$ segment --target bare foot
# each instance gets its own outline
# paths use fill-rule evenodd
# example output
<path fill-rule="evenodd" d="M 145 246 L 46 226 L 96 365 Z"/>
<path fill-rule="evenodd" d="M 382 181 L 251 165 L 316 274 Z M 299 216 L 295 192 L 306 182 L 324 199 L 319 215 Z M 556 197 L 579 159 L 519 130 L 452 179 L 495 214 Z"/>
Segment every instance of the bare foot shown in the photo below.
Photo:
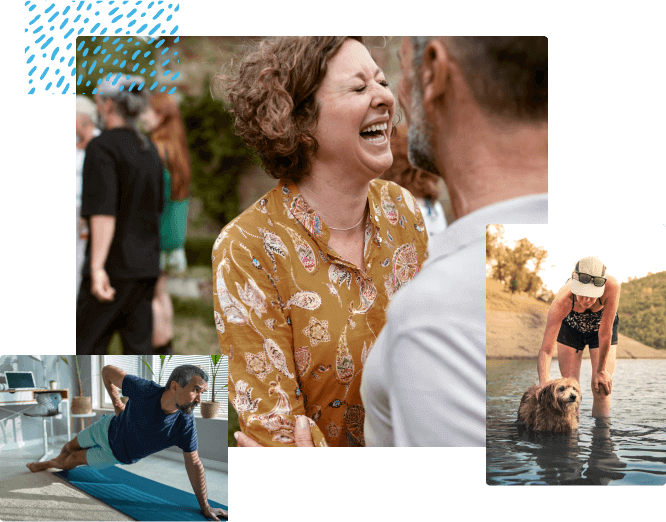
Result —
<path fill-rule="evenodd" d="M 28 463 L 27 466 L 30 470 L 32 472 L 36 472 L 43 471 L 51 467 L 52 467 L 52 463 L 49 461 L 45 461 L 47 462 L 42 462 Z"/>

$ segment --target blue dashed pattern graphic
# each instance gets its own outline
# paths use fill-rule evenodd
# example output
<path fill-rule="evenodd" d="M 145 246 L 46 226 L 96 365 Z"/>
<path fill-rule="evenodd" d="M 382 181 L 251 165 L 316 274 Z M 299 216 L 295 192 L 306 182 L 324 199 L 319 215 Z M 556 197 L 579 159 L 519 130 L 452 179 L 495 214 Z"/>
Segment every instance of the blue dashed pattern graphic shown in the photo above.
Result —
<path fill-rule="evenodd" d="M 164 1 L 138 1 L 26 0 L 24 4 L 26 45 L 24 51 L 27 68 L 28 93 L 32 94 L 38 91 L 49 92 L 53 94 L 76 93 L 76 37 L 82 35 L 92 35 L 84 40 L 92 42 L 93 35 L 101 42 L 105 37 L 113 41 L 118 38 L 126 39 L 127 34 L 146 39 L 157 44 L 163 35 L 175 35 L 178 30 L 177 21 L 180 4 Z M 161 81 L 173 80 L 173 77 Z"/>

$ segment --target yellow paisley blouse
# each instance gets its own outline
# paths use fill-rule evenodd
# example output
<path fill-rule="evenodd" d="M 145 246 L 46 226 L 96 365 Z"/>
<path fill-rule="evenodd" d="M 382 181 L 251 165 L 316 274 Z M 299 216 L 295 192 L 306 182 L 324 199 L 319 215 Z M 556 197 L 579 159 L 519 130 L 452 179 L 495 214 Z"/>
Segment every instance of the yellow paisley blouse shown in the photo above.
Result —
<path fill-rule="evenodd" d="M 238 413 L 241 429 L 264 446 L 294 445 L 293 433 L 297 414 L 309 417 L 316 446 L 364 446 L 364 411 L 360 395 L 361 372 L 366 359 L 385 323 L 387 307 L 395 292 L 414 277 L 427 257 L 427 235 L 419 208 L 410 192 L 391 182 L 376 179 L 370 184 L 364 246 L 365 271 L 344 260 L 328 246 L 330 230 L 304 199 L 292 182 L 284 181 L 224 228 L 214 244 L 213 263 L 215 322 L 222 353 L 229 356 L 229 398 Z"/>

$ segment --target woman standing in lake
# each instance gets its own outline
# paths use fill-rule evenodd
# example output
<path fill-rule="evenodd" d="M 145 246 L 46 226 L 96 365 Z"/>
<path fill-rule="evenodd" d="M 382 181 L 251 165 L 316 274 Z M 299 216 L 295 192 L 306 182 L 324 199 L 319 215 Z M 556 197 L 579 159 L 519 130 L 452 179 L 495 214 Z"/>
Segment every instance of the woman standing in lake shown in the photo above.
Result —
<path fill-rule="evenodd" d="M 583 350 L 589 345 L 592 368 L 593 417 L 608 417 L 610 413 L 610 397 L 612 386 L 612 375 L 615 369 L 619 319 L 617 315 L 620 296 L 620 284 L 617 279 L 606 274 L 606 268 L 597 257 L 585 257 L 577 262 L 571 278 L 560 290 L 552 303 L 548 314 L 546 327 L 537 365 L 540 385 L 544 384 L 550 380 L 549 370 L 556 342 L 561 377 L 573 377 L 580 383 L 580 372 Z"/>

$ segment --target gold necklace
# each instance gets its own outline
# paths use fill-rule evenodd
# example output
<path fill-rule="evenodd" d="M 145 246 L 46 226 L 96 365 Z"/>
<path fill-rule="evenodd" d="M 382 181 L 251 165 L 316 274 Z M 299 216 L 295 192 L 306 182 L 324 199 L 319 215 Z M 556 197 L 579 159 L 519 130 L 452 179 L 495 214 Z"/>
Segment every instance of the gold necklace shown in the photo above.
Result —
<path fill-rule="evenodd" d="M 355 228 L 362 222 L 365 217 L 365 209 L 364 212 L 361 218 L 357 224 L 351 227 L 347 228 L 337 228 L 329 226 L 328 227 L 329 229 L 339 231 L 347 231 Z"/>
<path fill-rule="evenodd" d="M 361 218 L 357 224 L 351 227 L 347 228 L 337 228 L 329 226 L 328 227 L 329 229 L 339 231 L 346 231 L 351 230 L 355 228 L 362 222 L 366 215 L 366 211 L 364 208 L 364 212 Z M 315 195 L 313 191 L 306 187 L 301 187 L 303 188 L 296 187 L 300 190 L 304 189 L 306 190 L 314 196 Z"/>

